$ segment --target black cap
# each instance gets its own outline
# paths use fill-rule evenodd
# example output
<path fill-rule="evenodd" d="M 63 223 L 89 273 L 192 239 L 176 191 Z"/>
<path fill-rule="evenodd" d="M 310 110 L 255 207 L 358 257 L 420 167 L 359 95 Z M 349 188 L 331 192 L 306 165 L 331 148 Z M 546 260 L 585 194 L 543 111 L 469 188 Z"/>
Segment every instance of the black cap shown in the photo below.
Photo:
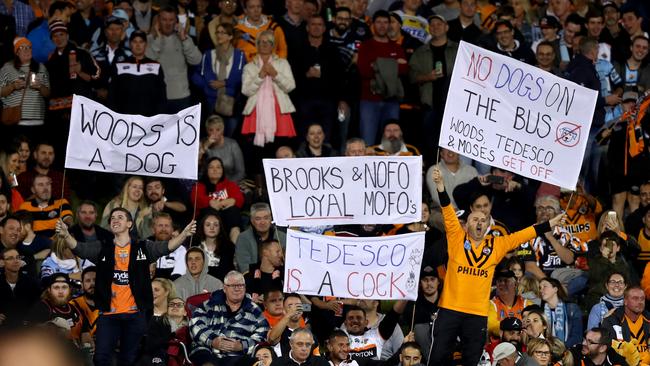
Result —
<path fill-rule="evenodd" d="M 146 43 L 147 41 L 147 35 L 144 31 L 138 30 L 136 30 L 132 32 L 129 38 L 129 41 L 131 41 L 136 38 L 142 38 Z"/>
<path fill-rule="evenodd" d="M 123 26 L 124 24 L 124 20 L 118 17 L 114 16 L 109 16 L 105 21 L 105 27 L 107 27 L 113 24 L 115 24 Z"/>
<path fill-rule="evenodd" d="M 509 270 L 504 270 L 506 271 L 500 271 L 496 272 L 494 276 L 495 280 L 502 278 L 516 278 L 516 277 L 513 271 Z"/>
<path fill-rule="evenodd" d="M 430 266 L 424 266 L 421 270 L 420 275 L 420 279 L 422 279 L 425 277 L 430 276 L 437 277 L 437 274 L 434 268 Z"/>
<path fill-rule="evenodd" d="M 607 6 L 612 7 L 616 9 L 616 11 L 618 11 L 620 10 L 618 5 L 613 1 L 604 1 L 602 5 L 603 11 Z"/>
<path fill-rule="evenodd" d="M 540 20 L 540 28 L 551 28 L 560 29 L 561 25 L 559 21 L 555 16 L 547 15 Z"/>
<path fill-rule="evenodd" d="M 70 280 L 68 274 L 58 272 L 53 274 L 49 276 L 44 279 L 44 286 L 49 287 L 56 283 L 65 283 L 69 285 L 70 285 Z"/>
<path fill-rule="evenodd" d="M 523 323 L 521 319 L 513 317 L 508 317 L 503 319 L 500 323 L 500 330 L 507 331 L 521 331 L 523 328 Z"/>

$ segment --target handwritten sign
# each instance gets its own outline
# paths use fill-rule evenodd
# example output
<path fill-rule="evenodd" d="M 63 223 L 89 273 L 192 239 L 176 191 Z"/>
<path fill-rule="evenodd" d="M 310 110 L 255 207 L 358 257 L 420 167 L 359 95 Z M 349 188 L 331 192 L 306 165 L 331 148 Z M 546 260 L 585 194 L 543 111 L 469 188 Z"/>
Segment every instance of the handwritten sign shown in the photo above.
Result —
<path fill-rule="evenodd" d="M 587 141 L 598 94 L 597 91 L 586 88 L 514 59 L 488 51 L 461 41 L 455 63 L 442 124 L 439 145 L 486 164 L 572 190 L 576 185 Z"/>
<path fill-rule="evenodd" d="M 102 105 L 87 98 L 75 94 L 73 101 L 65 167 L 84 170 L 165 177 L 197 179 L 199 138 L 200 104 L 183 110 L 174 115 L 160 115 L 149 117 L 116 113 Z"/>
<path fill-rule="evenodd" d="M 422 169 L 422 157 L 335 157 L 331 158 L 268 159 L 263 161 L 274 221 L 281 226 L 305 226 L 351 224 L 388 224 L 417 222 L 421 220 Z"/>
<path fill-rule="evenodd" d="M 286 241 L 284 291 L 288 293 L 294 292 L 309 295 L 367 299 L 403 299 L 416 300 L 418 291 L 419 275 L 424 247 L 425 232 L 420 232 L 400 235 L 376 237 L 359 237 L 355 238 L 316 235 L 288 229 Z"/>

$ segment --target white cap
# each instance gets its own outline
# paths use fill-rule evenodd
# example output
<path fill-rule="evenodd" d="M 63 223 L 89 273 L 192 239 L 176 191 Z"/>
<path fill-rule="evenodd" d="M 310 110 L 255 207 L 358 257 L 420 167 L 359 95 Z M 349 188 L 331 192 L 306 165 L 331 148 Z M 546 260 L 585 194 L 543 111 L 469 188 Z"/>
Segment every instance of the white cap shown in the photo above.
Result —
<path fill-rule="evenodd" d="M 495 347 L 493 351 L 493 366 L 497 365 L 498 361 L 502 360 L 516 353 L 517 351 L 515 347 L 512 343 L 508 342 L 502 342 Z"/>

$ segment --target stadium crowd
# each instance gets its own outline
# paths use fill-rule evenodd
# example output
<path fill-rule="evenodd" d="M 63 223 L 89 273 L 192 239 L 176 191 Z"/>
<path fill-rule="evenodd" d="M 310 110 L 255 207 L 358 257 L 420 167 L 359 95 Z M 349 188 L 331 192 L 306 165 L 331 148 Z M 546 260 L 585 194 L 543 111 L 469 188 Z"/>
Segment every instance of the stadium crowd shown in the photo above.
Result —
<path fill-rule="evenodd" d="M 650 115 L 646 115 L 650 78 L 648 25 L 650 2 L 639 0 L 239 0 L 1 0 L 0 5 L 0 97 L 2 108 L 0 147 L 0 365 L 115 365 L 311 366 L 520 365 L 650 365 L 650 265 Z M 274 226 L 261 163 L 263 158 L 370 156 L 423 156 L 422 221 L 404 225 L 348 225 L 304 228 L 325 235 L 367 237 L 426 231 L 417 302 L 307 296 L 283 292 L 286 228 Z M 437 145 L 456 55 L 461 40 L 521 61 L 599 92 L 592 123 L 577 191 L 569 191 L 472 160 Z M 63 170 L 68 136 L 73 93 L 93 99 L 119 113 L 149 116 L 177 112 L 200 102 L 202 113 L 198 181 Z"/>

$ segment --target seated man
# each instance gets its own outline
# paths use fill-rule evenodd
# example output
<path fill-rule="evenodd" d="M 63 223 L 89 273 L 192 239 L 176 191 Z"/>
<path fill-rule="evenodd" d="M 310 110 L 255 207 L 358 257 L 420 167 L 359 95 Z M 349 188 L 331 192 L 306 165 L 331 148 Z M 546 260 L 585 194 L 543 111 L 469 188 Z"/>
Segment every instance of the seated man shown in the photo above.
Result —
<path fill-rule="evenodd" d="M 262 242 L 269 239 L 278 240 L 284 249 L 286 241 L 286 232 L 279 231 L 277 227 L 272 224 L 272 219 L 270 206 L 267 203 L 259 202 L 252 205 L 250 209 L 251 226 L 240 234 L 237 240 L 235 254 L 235 258 L 241 272 L 244 273 L 248 271 L 250 265 L 258 262 L 258 248 Z"/>
<path fill-rule="evenodd" d="M 501 321 L 507 318 L 516 318 L 522 321 L 522 312 L 525 307 L 532 304 L 531 300 L 526 300 L 517 294 L 517 282 L 514 272 L 508 270 L 495 273 L 496 295 L 490 301 L 490 306 L 488 314 L 488 331 L 490 335 L 495 336 L 499 335 Z"/>
<path fill-rule="evenodd" d="M 312 355 L 312 347 L 314 346 L 315 342 L 313 334 L 307 328 L 298 328 L 292 334 L 290 340 L 290 350 L 285 354 L 283 356 L 276 359 L 271 363 L 271 366 L 293 366 L 297 365 L 304 366 L 329 366 L 328 362 L 323 357 Z"/>
<path fill-rule="evenodd" d="M 67 338 L 77 342 L 81 340 L 82 321 L 82 317 L 79 311 L 74 306 L 70 305 L 71 294 L 70 280 L 66 274 L 56 273 L 47 278 L 46 283 L 46 287 L 43 293 L 41 301 L 36 303 L 29 311 L 26 319 L 28 324 L 41 324 L 49 322 L 60 328 Z"/>
<path fill-rule="evenodd" d="M 284 273 L 284 258 L 282 246 L 276 239 L 269 239 L 261 243 L 261 260 L 256 264 L 249 265 L 249 271 L 244 275 L 246 282 L 248 294 L 251 294 L 253 301 L 258 302 L 259 297 L 269 289 L 276 287 L 282 288 Z"/>
<path fill-rule="evenodd" d="M 395 302 L 392 308 L 375 328 L 368 328 L 368 321 L 365 310 L 358 306 L 351 306 L 345 316 L 345 320 L 341 329 L 345 331 L 349 336 L 350 340 L 350 354 L 351 358 L 356 360 L 365 359 L 370 359 L 379 360 L 382 354 L 382 351 L 388 340 L 392 337 L 400 315 L 404 311 L 407 301 L 402 300 Z"/>
<path fill-rule="evenodd" d="M 25 313 L 25 309 L 29 309 L 39 298 L 39 283 L 32 277 L 21 271 L 21 266 L 23 262 L 23 258 L 15 248 L 6 248 L 1 250 L 0 255 L 4 263 L 4 270 L 0 275 L 0 327 L 7 326 L 17 326 L 22 324 Z"/>
<path fill-rule="evenodd" d="M 186 250 L 185 246 L 180 245 L 177 249 L 165 256 L 159 258 L 156 262 L 156 266 L 155 277 L 165 278 L 174 280 L 186 273 L 186 269 L 185 258 Z M 174 228 L 171 216 L 164 212 L 158 212 L 154 214 L 152 224 L 153 235 L 149 239 L 153 241 L 161 242 L 165 242 L 171 239 L 174 231 Z"/>
<path fill-rule="evenodd" d="M 164 183 L 160 177 L 151 177 L 146 180 L 145 192 L 147 200 L 152 208 L 152 213 L 164 212 L 170 215 L 174 222 L 185 225 L 187 218 L 185 214 L 187 210 L 186 204 L 181 200 L 168 192 Z"/>
<path fill-rule="evenodd" d="M 92 201 L 87 200 L 82 202 L 77 208 L 76 215 L 77 223 L 69 229 L 70 234 L 74 236 L 76 240 L 85 242 L 99 240 L 112 240 L 113 236 L 111 232 L 96 224 L 97 218 L 97 205 Z"/>
<path fill-rule="evenodd" d="M 97 320 L 99 316 L 99 310 L 95 305 L 95 285 L 97 268 L 95 266 L 91 266 L 84 269 L 81 277 L 83 294 L 71 300 L 70 304 L 76 307 L 79 311 L 81 315 L 83 324 L 81 328 L 85 331 L 82 334 L 82 344 L 88 343 L 94 346 L 94 340 L 97 324 Z"/>
<path fill-rule="evenodd" d="M 40 234 L 46 237 L 50 237 L 54 236 L 55 226 L 58 218 L 60 218 L 68 225 L 72 225 L 72 214 L 71 207 L 66 199 L 54 199 L 52 193 L 52 180 L 49 176 L 43 175 L 36 175 L 32 183 L 31 191 L 34 197 L 32 200 L 23 202 L 20 206 L 18 212 L 25 211 L 32 214 L 33 222 L 33 229 L 36 234 Z"/>
<path fill-rule="evenodd" d="M 225 277 L 224 289 L 213 292 L 210 298 L 194 311 L 189 327 L 192 343 L 191 360 L 194 364 L 201 365 L 209 364 L 223 366 L 233 366 L 243 355 L 252 354 L 257 344 L 266 340 L 269 329 L 269 324 L 262 314 L 262 310 L 246 296 L 245 282 L 242 274 L 232 270 Z"/>
<path fill-rule="evenodd" d="M 458 185 L 463 184 L 478 176 L 478 172 L 473 166 L 465 164 L 460 158 L 459 154 L 453 151 L 442 148 L 440 150 L 440 161 L 437 165 L 442 173 L 445 183 L 445 187 L 448 192 L 453 192 Z M 437 191 L 431 177 L 435 165 L 429 168 L 426 175 L 426 183 L 432 199 L 436 207 L 440 206 L 440 204 Z M 458 206 L 452 196 L 452 205 L 457 208 Z"/>
<path fill-rule="evenodd" d="M 379 304 L 379 300 L 371 300 L 365 299 L 358 301 L 358 306 L 364 310 L 366 314 L 366 318 L 368 323 L 367 326 L 370 330 L 378 329 L 383 319 L 387 316 L 378 312 Z M 399 350 L 404 340 L 404 335 L 399 325 L 395 325 L 392 333 L 386 340 L 379 355 L 379 359 L 384 360 L 389 358 Z"/>
<path fill-rule="evenodd" d="M 218 279 L 208 274 L 208 261 L 205 260 L 205 253 L 200 247 L 192 247 L 185 253 L 185 260 L 187 272 L 175 280 L 174 283 L 177 295 L 185 301 L 192 296 L 203 293 L 211 293 L 217 290 L 223 289 L 223 283 Z"/>
<path fill-rule="evenodd" d="M 396 120 L 388 122 L 385 126 L 383 132 L 381 142 L 380 144 L 369 147 L 369 155 L 388 156 L 415 156 L 420 155 L 419 150 L 414 146 L 404 142 L 401 128 Z"/>
<path fill-rule="evenodd" d="M 270 343 L 275 344 L 275 352 L 279 355 L 287 355 L 290 348 L 290 340 L 294 332 L 299 329 L 308 327 L 303 316 L 303 304 L 299 295 L 295 294 L 287 294 L 283 302 L 283 312 L 284 316 L 272 326 L 268 336 L 268 340 Z"/>

